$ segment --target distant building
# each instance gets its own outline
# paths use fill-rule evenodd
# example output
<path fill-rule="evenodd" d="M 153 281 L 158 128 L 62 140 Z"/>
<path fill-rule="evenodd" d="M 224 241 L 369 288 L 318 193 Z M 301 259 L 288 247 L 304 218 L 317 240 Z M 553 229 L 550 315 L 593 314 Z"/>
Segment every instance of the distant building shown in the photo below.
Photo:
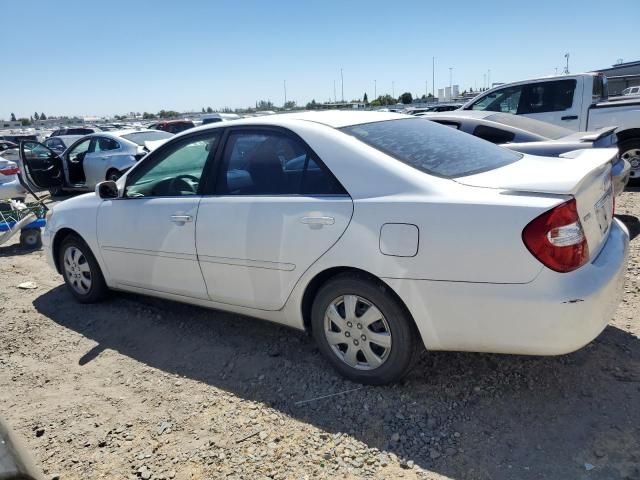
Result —
<path fill-rule="evenodd" d="M 19 121 L 12 121 L 0 120 L 0 128 L 18 128 L 22 126 L 21 122 Z"/>
<path fill-rule="evenodd" d="M 615 64 L 608 68 L 596 70 L 593 73 L 602 73 L 607 77 L 609 94 L 611 96 L 620 95 L 623 90 L 628 87 L 640 85 L 640 61 L 630 61 L 632 62 L 627 62 Z"/>

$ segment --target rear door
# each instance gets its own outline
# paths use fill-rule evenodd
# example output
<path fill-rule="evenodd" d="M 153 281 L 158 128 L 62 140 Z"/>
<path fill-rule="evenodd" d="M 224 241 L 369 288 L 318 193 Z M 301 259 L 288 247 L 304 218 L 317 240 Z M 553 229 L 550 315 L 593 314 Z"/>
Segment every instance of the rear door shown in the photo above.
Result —
<path fill-rule="evenodd" d="M 583 82 L 579 82 L 574 78 L 530 83 L 522 86 L 522 91 L 518 108 L 517 114 L 558 125 L 576 131 L 580 129 L 580 115 L 582 107 L 583 91 Z"/>
<path fill-rule="evenodd" d="M 38 191 L 61 187 L 65 185 L 64 177 L 63 162 L 61 158 L 58 154 L 39 142 L 31 141 L 24 141 L 20 143 L 20 161 L 22 165 L 22 177 L 32 189 Z"/>
<path fill-rule="evenodd" d="M 216 180 L 200 203 L 196 228 L 196 245 L 201 269 L 204 276 L 209 297 L 212 301 L 267 310 L 277 310 L 282 308 L 301 275 L 338 240 L 347 227 L 353 212 L 352 200 L 341 185 L 306 144 L 290 132 L 280 129 L 245 129 L 235 128 L 228 134 L 225 146 L 218 156 Z"/>

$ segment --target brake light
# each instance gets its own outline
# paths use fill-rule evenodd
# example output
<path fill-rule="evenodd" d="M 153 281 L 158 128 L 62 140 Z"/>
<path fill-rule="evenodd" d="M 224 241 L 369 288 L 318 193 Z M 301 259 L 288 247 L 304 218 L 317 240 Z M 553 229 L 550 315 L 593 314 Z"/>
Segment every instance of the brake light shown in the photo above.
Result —
<path fill-rule="evenodd" d="M 563 273 L 570 272 L 584 265 L 589 260 L 589 250 L 577 210 L 576 201 L 572 199 L 542 214 L 527 225 L 522 232 L 522 238 L 525 245 L 528 249 L 539 261 L 552 270 Z"/>
<path fill-rule="evenodd" d="M 9 167 L 11 168 L 0 169 L 0 174 L 7 175 L 15 175 L 19 173 L 19 168 L 15 167 Z"/>

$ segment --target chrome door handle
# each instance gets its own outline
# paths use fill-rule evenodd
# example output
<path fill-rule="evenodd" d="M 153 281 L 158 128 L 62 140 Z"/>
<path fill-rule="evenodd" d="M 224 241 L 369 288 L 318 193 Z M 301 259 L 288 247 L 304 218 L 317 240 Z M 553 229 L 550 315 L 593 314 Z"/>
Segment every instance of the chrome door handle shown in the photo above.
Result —
<path fill-rule="evenodd" d="M 192 216 L 188 215 L 172 215 L 170 218 L 172 222 L 177 223 L 183 223 L 190 222 L 193 220 Z"/>
<path fill-rule="evenodd" d="M 333 217 L 325 216 L 311 217 L 313 216 L 305 216 L 300 219 L 300 222 L 304 224 L 315 225 L 332 225 L 335 223 L 335 219 Z"/>

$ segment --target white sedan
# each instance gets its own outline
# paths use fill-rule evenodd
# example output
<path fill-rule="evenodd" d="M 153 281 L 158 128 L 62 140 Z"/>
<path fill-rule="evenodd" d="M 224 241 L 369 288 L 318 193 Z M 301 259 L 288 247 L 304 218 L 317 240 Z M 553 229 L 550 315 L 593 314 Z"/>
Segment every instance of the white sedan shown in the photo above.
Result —
<path fill-rule="evenodd" d="M 629 233 L 614 216 L 608 150 L 595 150 L 578 160 L 525 156 L 423 119 L 391 113 L 365 112 L 315 112 L 252 118 L 200 127 L 178 135 L 147 156 L 117 182 L 100 183 L 95 192 L 57 204 L 42 236 L 51 262 L 62 275 L 72 295 L 82 303 L 101 300 L 110 289 L 130 291 L 243 314 L 310 331 L 330 363 L 345 376 L 357 382 L 377 384 L 395 381 L 407 372 L 423 343 L 427 349 L 550 355 L 567 353 L 586 345 L 605 328 L 621 298 L 628 251 Z"/>
<path fill-rule="evenodd" d="M 79 138 L 61 153 L 46 143 L 61 137 L 53 137 L 42 143 L 31 141 L 22 142 L 19 151 L 19 158 L 33 182 L 36 190 L 48 189 L 53 196 L 64 190 L 71 191 L 84 191 L 93 190 L 97 183 L 106 180 L 116 180 L 139 160 L 147 154 L 150 149 L 148 145 L 154 145 L 173 137 L 171 133 L 152 130 L 124 130 L 94 133 Z"/>

